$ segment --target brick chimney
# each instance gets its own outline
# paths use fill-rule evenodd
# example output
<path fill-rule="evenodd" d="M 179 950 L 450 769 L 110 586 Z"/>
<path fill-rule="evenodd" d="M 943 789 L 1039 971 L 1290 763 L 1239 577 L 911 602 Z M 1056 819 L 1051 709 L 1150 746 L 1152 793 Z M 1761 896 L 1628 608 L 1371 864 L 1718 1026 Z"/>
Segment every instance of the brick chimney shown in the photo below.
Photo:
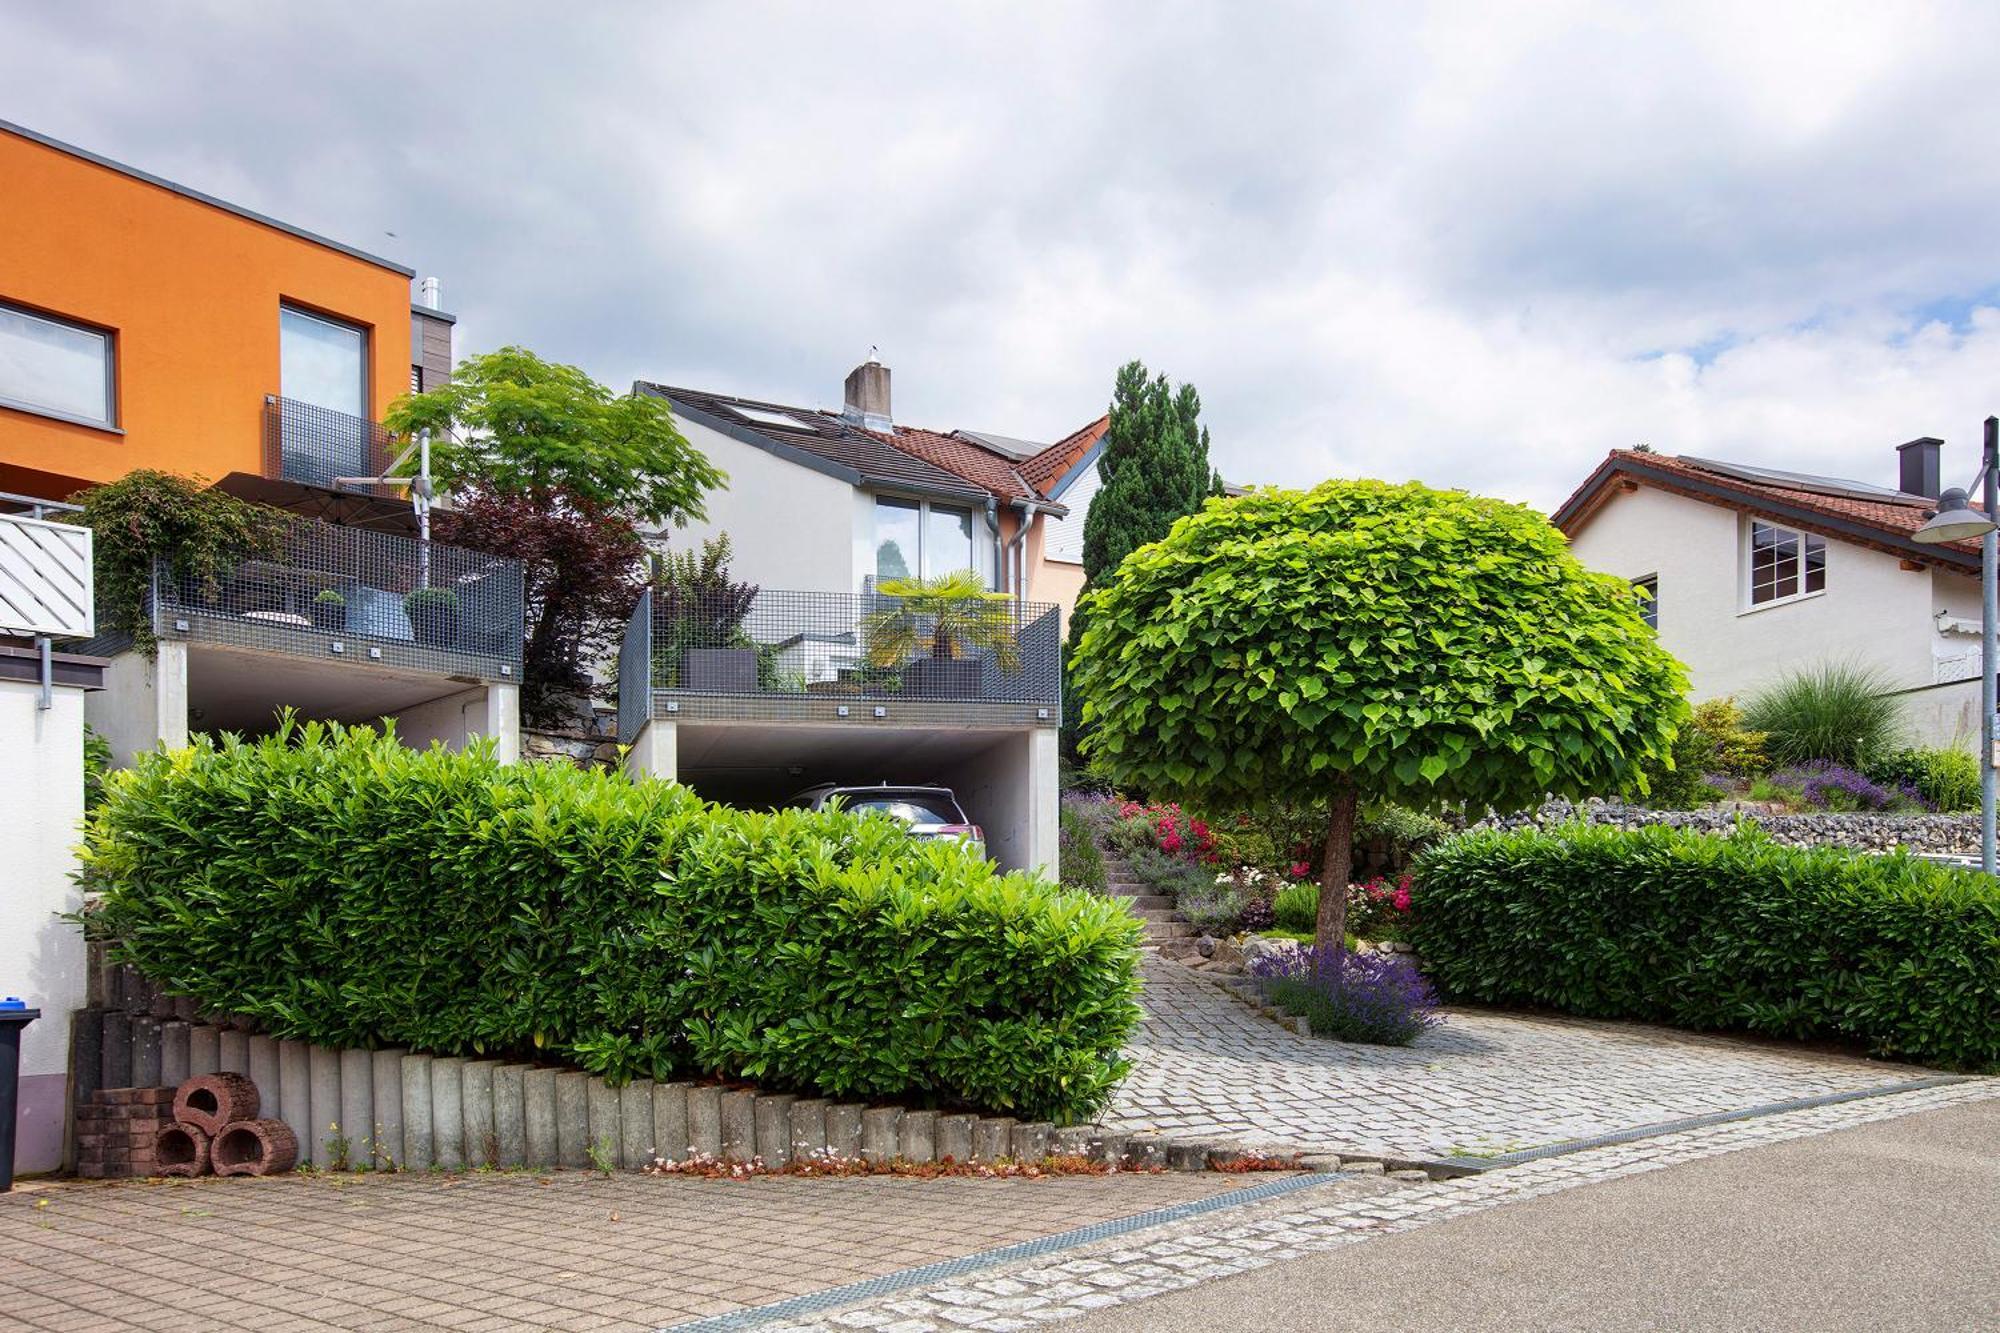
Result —
<path fill-rule="evenodd" d="M 893 432 L 891 405 L 891 372 L 871 350 L 869 359 L 849 373 L 844 384 L 843 417 L 867 429 L 885 432 Z"/>
<path fill-rule="evenodd" d="M 1937 499 L 1941 490 L 1940 469 L 1941 440 L 1933 437 L 1920 437 L 1896 447 L 1899 457 L 1899 476 L 1898 489 L 1904 493 Z"/>

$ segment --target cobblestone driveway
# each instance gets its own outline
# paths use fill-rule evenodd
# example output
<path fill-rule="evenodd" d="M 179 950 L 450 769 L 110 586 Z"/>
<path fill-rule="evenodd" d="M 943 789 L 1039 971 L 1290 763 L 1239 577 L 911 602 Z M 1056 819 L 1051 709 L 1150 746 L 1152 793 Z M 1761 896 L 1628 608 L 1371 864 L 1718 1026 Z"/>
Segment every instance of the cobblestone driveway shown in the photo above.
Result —
<path fill-rule="evenodd" d="M 293 1330 L 451 1328 L 495 1333 L 542 1328 L 630 1333 L 737 1309 L 1231 1191 L 1268 1178 L 1196 1174 L 1015 1180 L 866 1178 L 732 1182 L 570 1172 L 551 1175 L 290 1177 L 153 1183 L 78 1182 L 0 1196 L 0 1327 L 46 1330 Z"/>
<path fill-rule="evenodd" d="M 1912 1081 L 1926 1072 L 1913 1067 L 1634 1025 L 1468 1011 L 1450 1013 L 1447 1023 L 1408 1048 L 1361 1046 L 1296 1035 L 1198 974 L 1148 954 L 1143 1028 L 1132 1050 L 1136 1069 L 1118 1093 L 1107 1119 L 1120 1127 L 1278 1143 L 1305 1149 L 1411 1156 L 1502 1152 L 1756 1106 Z"/>

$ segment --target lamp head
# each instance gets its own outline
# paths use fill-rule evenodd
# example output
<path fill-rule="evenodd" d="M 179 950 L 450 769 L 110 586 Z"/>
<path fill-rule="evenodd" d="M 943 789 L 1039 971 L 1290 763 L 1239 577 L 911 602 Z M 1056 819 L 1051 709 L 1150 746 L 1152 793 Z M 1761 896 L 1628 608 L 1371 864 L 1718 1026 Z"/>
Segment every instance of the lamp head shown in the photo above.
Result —
<path fill-rule="evenodd" d="M 1937 500 L 1937 512 L 1913 534 L 1913 540 L 1927 544 L 1943 544 L 1977 538 L 1994 529 L 1996 525 L 1988 515 L 1972 508 L 1965 490 L 1955 487 L 1946 489 Z"/>

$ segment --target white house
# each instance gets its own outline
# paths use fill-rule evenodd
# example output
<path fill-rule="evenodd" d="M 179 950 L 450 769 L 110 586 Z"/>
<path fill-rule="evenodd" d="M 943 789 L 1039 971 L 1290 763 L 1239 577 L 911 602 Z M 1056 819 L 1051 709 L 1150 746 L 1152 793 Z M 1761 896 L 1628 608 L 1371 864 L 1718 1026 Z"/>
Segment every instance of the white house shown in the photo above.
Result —
<path fill-rule="evenodd" d="M 669 537 L 678 548 L 726 531 L 733 545 L 731 579 L 757 589 L 746 606 L 711 614 L 654 591 L 636 609 L 620 658 L 620 731 L 637 769 L 676 778 L 715 800 L 768 806 L 812 784 L 938 784 L 952 787 L 998 861 L 1009 868 L 1057 870 L 1057 731 L 1061 715 L 1061 612 L 1029 598 L 1045 520 L 1066 513 L 1019 475 L 1041 447 L 1003 437 L 918 430 L 892 420 L 888 368 L 872 360 L 849 374 L 840 411 L 823 411 L 641 381 L 634 391 L 667 399 L 681 432 L 730 478 L 706 499 L 707 519 Z M 928 620 L 916 626 L 916 641 L 885 653 L 879 618 L 897 604 L 879 590 L 892 580 L 965 571 L 1008 600 L 987 610 L 1002 621 L 1004 646 L 939 643 Z"/>
<path fill-rule="evenodd" d="M 1980 607 L 1977 545 L 1931 546 L 1911 537 L 1936 508 L 1942 442 L 1924 437 L 1900 446 L 1897 484 L 1891 487 L 1690 457 L 1615 450 L 1552 516 L 1584 564 L 1629 579 L 1654 593 L 1649 613 L 1663 642 L 1690 670 L 1693 698 L 1744 697 L 1798 668 L 1832 660 L 1873 668 L 1892 685 L 1913 742 L 1971 747 L 1978 738 Z"/>

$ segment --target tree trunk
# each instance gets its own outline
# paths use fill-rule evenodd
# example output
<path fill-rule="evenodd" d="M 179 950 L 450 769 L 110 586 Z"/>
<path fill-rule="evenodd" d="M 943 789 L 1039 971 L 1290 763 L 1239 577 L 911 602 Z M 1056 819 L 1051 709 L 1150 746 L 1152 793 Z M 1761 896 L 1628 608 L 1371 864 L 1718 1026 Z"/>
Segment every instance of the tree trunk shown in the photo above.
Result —
<path fill-rule="evenodd" d="M 1341 951 L 1345 945 L 1348 883 L 1351 877 L 1357 794 L 1351 784 L 1343 782 L 1332 798 L 1325 842 L 1315 934 L 1315 946 Z"/>

